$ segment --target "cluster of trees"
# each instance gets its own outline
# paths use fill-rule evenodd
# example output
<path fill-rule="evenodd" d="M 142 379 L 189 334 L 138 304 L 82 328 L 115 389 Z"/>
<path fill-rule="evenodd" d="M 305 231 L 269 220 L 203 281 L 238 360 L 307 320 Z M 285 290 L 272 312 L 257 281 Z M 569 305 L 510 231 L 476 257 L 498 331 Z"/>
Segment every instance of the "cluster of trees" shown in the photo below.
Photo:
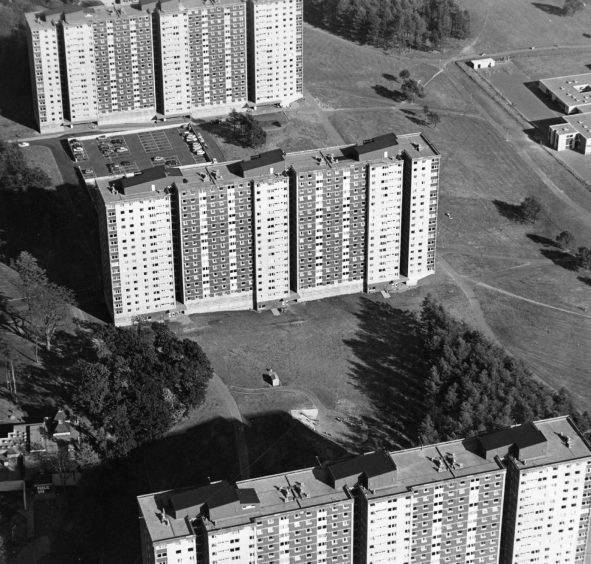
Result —
<path fill-rule="evenodd" d="M 403 97 L 408 101 L 413 102 L 417 97 L 421 98 L 425 97 L 425 93 L 424 88 L 416 79 L 411 78 L 410 71 L 404 68 L 399 74 L 400 79 L 403 81 L 401 86 L 400 91 Z"/>
<path fill-rule="evenodd" d="M 204 397 L 208 382 L 212 375 L 212 368 L 204 352 L 198 344 L 186 339 L 179 339 L 163 324 L 144 325 L 140 323 L 134 328 L 117 328 L 111 325 L 95 327 L 93 338 L 95 359 L 78 361 L 75 371 L 79 378 L 75 384 L 76 392 L 73 399 L 73 408 L 77 413 L 86 417 L 92 426 L 90 431 L 102 456 L 113 457 L 124 456 L 137 446 L 160 437 L 191 408 L 200 404 Z"/>
<path fill-rule="evenodd" d="M 37 345 L 40 341 L 44 343 L 47 350 L 51 349 L 55 333 L 68 317 L 69 307 L 75 305 L 75 299 L 71 290 L 49 281 L 45 270 L 39 266 L 36 259 L 29 253 L 23 250 L 12 264 L 19 276 L 18 287 L 21 295 L 16 299 L 6 304 L 6 312 L 10 317 L 14 330 L 33 341 Z"/>
<path fill-rule="evenodd" d="M 233 109 L 228 119 L 231 126 L 234 139 L 241 145 L 250 147 L 257 148 L 265 144 L 266 140 L 266 133 L 259 123 L 251 114 L 245 113 L 239 113 Z"/>
<path fill-rule="evenodd" d="M 576 412 L 569 394 L 565 389 L 555 392 L 535 380 L 524 364 L 509 356 L 500 348 L 486 339 L 482 334 L 450 316 L 443 307 L 428 296 L 423 302 L 419 323 L 419 332 L 423 344 L 429 372 L 424 384 L 425 416 L 420 426 L 420 434 L 424 442 L 436 442 L 464 437 L 531 420 L 569 414 L 574 416 L 583 430 L 588 429 L 591 418 L 587 412 L 580 414 Z"/>
<path fill-rule="evenodd" d="M 556 237 L 556 243 L 561 250 L 569 254 L 574 255 L 574 263 L 578 268 L 591 269 L 591 249 L 583 246 L 576 248 L 576 237 L 570 232 L 565 230 L 559 233 Z"/>
<path fill-rule="evenodd" d="M 572 16 L 579 12 L 583 10 L 585 6 L 585 2 L 582 0 L 565 0 L 564 5 L 562 10 L 564 15 L 568 16 Z"/>
<path fill-rule="evenodd" d="M 10 144 L 0 140 L 0 186 L 5 190 L 14 191 L 23 190 L 29 188 L 43 188 L 51 185 L 51 180 L 43 170 L 37 167 L 30 167 L 26 162 L 21 150 L 14 144 Z"/>
<path fill-rule="evenodd" d="M 470 17 L 468 11 L 460 7 L 456 0 L 307 0 L 304 4 L 304 18 L 310 23 L 363 44 L 368 44 L 382 48 L 405 48 L 422 49 L 438 47 L 448 38 L 466 39 L 470 32 Z"/>

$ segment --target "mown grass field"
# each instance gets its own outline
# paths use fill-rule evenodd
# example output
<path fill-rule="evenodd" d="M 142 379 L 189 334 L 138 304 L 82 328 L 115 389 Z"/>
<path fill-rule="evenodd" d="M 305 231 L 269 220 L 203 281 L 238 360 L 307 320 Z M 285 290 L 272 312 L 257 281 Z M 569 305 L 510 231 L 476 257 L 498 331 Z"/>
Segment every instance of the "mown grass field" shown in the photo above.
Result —
<path fill-rule="evenodd" d="M 581 408 L 591 409 L 591 386 L 589 386 L 589 367 L 591 363 L 591 350 L 588 345 L 591 339 L 591 319 L 555 311 L 508 297 L 486 289 L 478 289 L 477 292 L 488 320 L 495 332 L 511 352 L 526 361 L 531 370 L 544 381 L 557 389 L 564 386 L 572 393 Z"/>
<path fill-rule="evenodd" d="M 493 52 L 533 46 L 537 47 L 557 44 L 564 45 L 587 45 L 591 43 L 591 39 L 585 36 L 591 25 L 591 11 L 589 7 L 571 18 L 560 14 L 564 0 L 542 0 L 536 3 L 529 0 L 466 0 L 465 4 L 472 16 L 472 28 L 477 37 L 473 52 Z"/>

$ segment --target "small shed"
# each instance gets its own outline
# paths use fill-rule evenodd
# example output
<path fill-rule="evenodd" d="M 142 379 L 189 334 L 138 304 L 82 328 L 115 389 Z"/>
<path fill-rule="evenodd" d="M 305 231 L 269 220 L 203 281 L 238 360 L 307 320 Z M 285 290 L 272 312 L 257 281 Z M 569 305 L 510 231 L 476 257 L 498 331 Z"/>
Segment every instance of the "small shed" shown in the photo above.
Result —
<path fill-rule="evenodd" d="M 470 61 L 469 61 L 473 68 L 475 69 L 490 68 L 495 66 L 495 60 L 492 58 L 483 58 L 479 59 L 474 59 Z"/>
<path fill-rule="evenodd" d="M 282 385 L 281 384 L 281 383 L 276 372 L 272 369 L 270 368 L 264 373 L 263 377 L 265 381 L 269 384 L 274 387 Z"/>

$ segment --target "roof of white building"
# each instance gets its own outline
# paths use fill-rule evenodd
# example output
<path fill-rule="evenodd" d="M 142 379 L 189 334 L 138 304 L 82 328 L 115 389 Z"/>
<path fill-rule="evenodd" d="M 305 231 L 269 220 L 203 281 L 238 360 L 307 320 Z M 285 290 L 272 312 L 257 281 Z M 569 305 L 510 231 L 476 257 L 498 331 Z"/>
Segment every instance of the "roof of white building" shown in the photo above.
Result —
<path fill-rule="evenodd" d="M 575 107 L 591 105 L 591 73 L 585 73 L 583 74 L 573 75 L 543 79 L 539 81 L 559 100 L 565 105 Z"/>
<path fill-rule="evenodd" d="M 561 123 L 550 126 L 550 129 L 554 131 L 558 134 L 578 133 L 585 138 L 591 138 L 591 112 L 579 113 L 562 117 L 564 123 Z"/>

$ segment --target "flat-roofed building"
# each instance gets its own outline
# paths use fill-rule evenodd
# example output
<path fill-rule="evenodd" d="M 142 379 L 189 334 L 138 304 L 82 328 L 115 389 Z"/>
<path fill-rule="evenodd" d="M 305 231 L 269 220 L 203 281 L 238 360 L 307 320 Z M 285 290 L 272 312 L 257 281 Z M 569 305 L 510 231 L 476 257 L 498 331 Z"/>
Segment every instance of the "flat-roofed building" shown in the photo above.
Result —
<path fill-rule="evenodd" d="M 582 74 L 543 79 L 538 82 L 538 86 L 542 92 L 550 97 L 561 109 L 566 114 L 571 114 L 577 112 L 587 112 L 591 110 L 591 73 L 586 73 Z"/>
<path fill-rule="evenodd" d="M 97 204 L 103 274 L 104 293 L 107 307 L 116 325 L 130 325 L 139 317 L 155 320 L 168 317 L 176 308 L 171 201 L 173 181 L 164 167 L 156 167 L 141 175 L 110 182 L 99 182 L 96 186 L 94 199 Z"/>
<path fill-rule="evenodd" d="M 303 0 L 248 0 L 248 48 L 249 70 L 249 99 L 256 105 L 274 105 L 286 106 L 303 97 Z"/>
<path fill-rule="evenodd" d="M 407 285 L 414 285 L 419 280 L 433 273 L 435 268 L 440 161 L 440 155 L 435 146 L 422 134 L 397 135 L 401 153 L 405 162 L 404 171 L 404 181 L 401 248 L 401 274 L 406 277 Z"/>
<path fill-rule="evenodd" d="M 517 426 L 480 438 L 482 453 L 488 460 L 498 456 L 504 459 L 507 470 L 507 487 L 504 517 L 501 564 L 521 564 L 535 562 L 558 564 L 584 563 L 589 539 L 589 515 L 591 499 L 591 450 L 588 443 L 569 418 L 559 417 Z"/>
<path fill-rule="evenodd" d="M 353 562 L 357 564 L 517 564 L 536 562 L 567 564 L 583 562 L 588 544 L 589 506 L 591 499 L 591 448 L 567 416 L 515 426 L 479 436 L 392 452 L 378 451 L 297 471 L 233 483 L 220 482 L 203 487 L 150 494 L 138 497 L 144 562 L 215 563 L 312 563 Z"/>
<path fill-rule="evenodd" d="M 158 111 L 166 116 L 193 114 L 201 115 L 226 113 L 233 109 L 243 109 L 247 102 L 247 74 L 246 7 L 245 0 L 217 0 L 211 3 L 200 0 L 167 0 L 144 5 L 154 16 L 155 57 L 158 88 Z"/>
<path fill-rule="evenodd" d="M 306 562 L 316 564 L 332 562 L 353 564 L 354 501 L 348 490 L 332 485 L 326 468 L 312 468 L 293 472 L 243 481 L 237 483 L 219 482 L 202 487 L 144 495 L 138 498 L 144 563 L 164 562 L 169 556 L 175 563 L 242 564 Z"/>
<path fill-rule="evenodd" d="M 253 274 L 254 292 L 254 307 L 258 310 L 283 304 L 290 296 L 290 273 L 289 190 L 289 178 L 285 170 L 284 153 L 280 148 L 240 162 L 243 177 L 252 179 L 253 199 L 253 210 L 254 270 Z"/>
<path fill-rule="evenodd" d="M 31 41 L 29 48 L 33 58 L 41 61 L 42 71 L 48 64 L 55 68 L 44 82 L 45 93 L 36 88 L 35 95 L 41 110 L 41 100 L 46 100 L 45 107 L 47 111 L 47 94 L 52 105 L 53 127 L 90 122 L 96 122 L 100 125 L 148 121 L 154 117 L 156 109 L 152 40 L 152 26 L 151 15 L 134 6 L 125 5 L 109 6 L 100 5 L 92 7 L 75 7 L 61 10 L 34 12 L 26 15 Z M 50 28 L 60 40 L 50 49 L 47 41 L 35 43 L 34 37 L 43 30 L 46 34 Z M 49 76 L 57 76 L 56 58 L 60 63 L 60 95 L 54 92 L 56 79 L 50 80 Z M 39 128 L 46 130 L 50 125 L 44 121 L 49 115 L 46 110 L 44 118 L 42 113 L 37 114 Z"/>
<path fill-rule="evenodd" d="M 45 11 L 25 14 L 27 30 L 29 61 L 35 118 L 40 132 L 44 133 L 60 130 L 64 121 L 62 95 L 62 71 L 60 63 L 60 47 L 61 39 L 58 32 L 61 11 L 47 10 Z"/>
<path fill-rule="evenodd" d="M 551 146 L 558 151 L 569 149 L 573 149 L 586 155 L 591 154 L 591 112 L 563 116 L 562 123 L 549 126 L 548 139 Z"/>
<path fill-rule="evenodd" d="M 456 441 L 389 453 L 383 452 L 367 454 L 334 466 L 332 471 L 338 474 L 340 482 L 353 489 L 358 502 L 357 511 L 356 561 L 360 564 L 390 564 L 456 562 L 474 562 L 497 563 L 499 555 L 505 472 L 500 460 L 488 460 L 476 453 L 477 439 Z"/>

